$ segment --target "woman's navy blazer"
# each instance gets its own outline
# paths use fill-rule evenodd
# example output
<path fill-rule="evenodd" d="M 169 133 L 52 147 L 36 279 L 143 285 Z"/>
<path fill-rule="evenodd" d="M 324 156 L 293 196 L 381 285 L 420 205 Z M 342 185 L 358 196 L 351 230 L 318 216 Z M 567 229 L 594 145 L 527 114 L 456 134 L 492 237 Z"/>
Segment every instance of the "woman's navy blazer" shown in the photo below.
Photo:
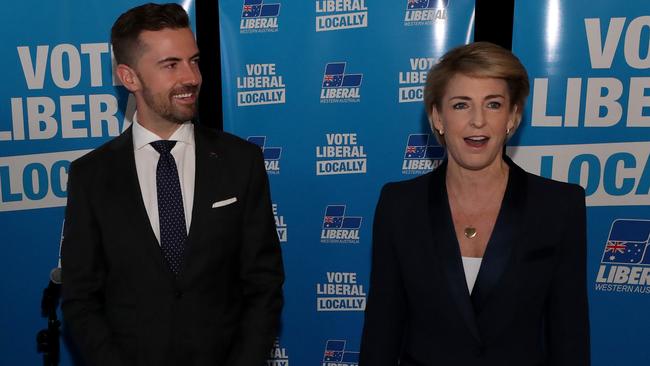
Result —
<path fill-rule="evenodd" d="M 589 327 L 586 282 L 586 215 L 584 190 L 579 186 L 546 179 L 527 173 L 504 156 L 510 168 L 507 187 L 493 232 L 489 240 L 472 295 L 468 290 L 449 206 L 445 183 L 446 163 L 431 173 L 407 181 L 387 184 L 382 190 L 375 216 L 370 287 L 360 354 L 360 366 L 514 365 L 518 366 L 559 365 L 581 366 L 590 364 Z"/>

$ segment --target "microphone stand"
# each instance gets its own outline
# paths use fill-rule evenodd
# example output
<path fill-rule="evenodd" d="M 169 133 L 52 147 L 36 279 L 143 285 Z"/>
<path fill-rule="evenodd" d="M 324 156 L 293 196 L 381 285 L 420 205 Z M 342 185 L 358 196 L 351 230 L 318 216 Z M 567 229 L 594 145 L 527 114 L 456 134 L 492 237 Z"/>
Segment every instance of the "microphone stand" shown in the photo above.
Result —
<path fill-rule="evenodd" d="M 58 366 L 60 361 L 60 327 L 61 323 L 57 317 L 57 310 L 59 302 L 61 289 L 61 269 L 57 267 L 53 269 L 50 275 L 50 281 L 47 287 L 44 289 L 41 304 L 41 316 L 48 318 L 47 328 L 39 331 L 36 336 L 37 346 L 37 352 L 43 354 L 43 366 Z"/>

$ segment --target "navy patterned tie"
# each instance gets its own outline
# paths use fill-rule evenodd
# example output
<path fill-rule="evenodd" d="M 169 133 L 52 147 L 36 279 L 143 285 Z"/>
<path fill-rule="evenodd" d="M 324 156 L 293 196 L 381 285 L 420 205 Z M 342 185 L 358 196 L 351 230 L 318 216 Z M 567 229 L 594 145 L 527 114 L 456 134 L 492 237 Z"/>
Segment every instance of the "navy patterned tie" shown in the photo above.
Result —
<path fill-rule="evenodd" d="M 175 161 L 171 153 L 172 148 L 176 145 L 176 141 L 159 140 L 151 143 L 152 146 L 160 155 L 157 166 L 156 179 L 160 233 L 160 243 L 163 254 L 168 264 L 169 268 L 174 274 L 178 274 L 181 268 L 183 258 L 184 244 L 187 237 L 186 226 L 180 181 Z"/>

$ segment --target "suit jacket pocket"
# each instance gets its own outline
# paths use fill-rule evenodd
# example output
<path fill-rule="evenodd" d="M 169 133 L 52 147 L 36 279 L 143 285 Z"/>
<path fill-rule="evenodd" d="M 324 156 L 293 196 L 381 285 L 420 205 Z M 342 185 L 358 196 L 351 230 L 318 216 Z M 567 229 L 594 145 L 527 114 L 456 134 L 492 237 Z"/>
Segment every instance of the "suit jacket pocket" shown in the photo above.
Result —
<path fill-rule="evenodd" d="M 234 238 L 238 237 L 241 231 L 241 227 L 243 207 L 241 200 L 227 205 L 213 208 L 212 207 L 212 201 L 210 204 L 210 208 L 203 212 L 204 216 L 199 219 L 201 224 L 200 223 L 204 236 L 207 232 L 211 236 Z"/>
<path fill-rule="evenodd" d="M 214 202 L 210 204 L 209 210 L 211 215 L 220 216 L 229 216 L 233 215 L 238 214 L 242 207 L 242 203 L 235 197 L 226 198 L 214 200 Z"/>
<path fill-rule="evenodd" d="M 226 199 L 214 202 L 212 205 L 212 207 L 213 209 L 227 206 L 233 204 L 237 202 L 237 197 L 234 197 L 233 195 L 233 197 Z"/>

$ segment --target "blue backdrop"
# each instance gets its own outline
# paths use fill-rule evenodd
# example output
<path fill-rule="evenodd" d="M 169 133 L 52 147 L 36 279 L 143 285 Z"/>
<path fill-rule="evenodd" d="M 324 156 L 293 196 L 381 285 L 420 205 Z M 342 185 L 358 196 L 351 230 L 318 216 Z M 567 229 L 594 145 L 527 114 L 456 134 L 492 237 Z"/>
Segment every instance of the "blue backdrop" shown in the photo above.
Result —
<path fill-rule="evenodd" d="M 283 327 L 276 352 L 287 357 L 271 357 L 268 364 L 283 365 L 287 362 L 297 365 L 356 365 L 368 286 L 372 220 L 380 188 L 385 182 L 406 179 L 432 170 L 445 155 L 431 135 L 422 102 L 422 89 L 428 69 L 449 49 L 472 41 L 474 0 L 434 1 L 321 1 L 240 0 L 219 2 L 222 62 L 224 129 L 263 146 L 278 221 L 284 230 L 281 234 L 286 273 Z"/>
<path fill-rule="evenodd" d="M 40 317 L 41 290 L 48 284 L 50 270 L 56 267 L 66 198 L 67 169 L 71 161 L 117 135 L 129 125 L 134 105 L 123 88 L 113 81 L 111 52 L 109 44 L 110 29 L 117 16 L 126 10 L 145 1 L 127 0 L 107 1 L 93 0 L 71 0 L 51 2 L 29 0 L 20 2 L 14 1 L 4 4 L 0 15 L 2 84 L 0 91 L 0 227 L 2 233 L 0 263 L 2 271 L 0 317 L 0 365 L 42 365 L 41 356 L 36 353 L 36 332 L 46 326 L 46 319 Z M 193 1 L 180 1 L 193 17 Z M 64 347 L 62 365 L 70 364 L 69 354 Z"/>
<path fill-rule="evenodd" d="M 593 366 L 649 364 L 650 352 L 645 341 L 650 316 L 647 310 L 650 304 L 650 253 L 647 249 L 650 232 L 650 68 L 650 11 L 647 1 L 625 1 L 624 8 L 621 2 L 573 0 L 556 0 L 542 2 L 516 1 L 513 48 L 527 68 L 531 79 L 531 94 L 522 127 L 513 142 L 519 146 L 508 149 L 515 160 L 529 171 L 559 180 L 581 184 L 587 191 L 588 219 L 588 269 L 587 278 L 589 286 Z"/>
<path fill-rule="evenodd" d="M 331 1 L 234 0 L 220 2 L 224 128 L 263 147 L 271 182 L 276 222 L 287 269 L 286 298 L 282 333 L 269 357 L 268 365 L 356 364 L 368 283 L 371 224 L 380 187 L 387 181 L 402 180 L 431 171 L 445 156 L 430 134 L 421 100 L 425 72 L 447 49 L 471 41 L 473 30 L 473 0 Z M 650 256 L 645 257 L 650 233 L 650 76 L 650 13 L 644 0 L 627 1 L 625 7 L 605 1 L 551 0 L 544 2 L 516 1 L 513 48 L 529 70 L 532 89 L 522 125 L 507 151 L 525 169 L 551 178 L 581 184 L 587 191 L 589 230 L 588 273 L 594 366 L 647 364 L 650 355 L 643 338 L 650 321 L 647 310 L 650 291 Z M 120 12 L 141 2 L 124 0 L 110 2 L 69 0 L 54 4 L 32 1 L 8 4 L 1 16 L 4 89 L 0 90 L 0 227 L 3 231 L 0 261 L 4 276 L 0 288 L 4 300 L 0 308 L 0 364 L 41 364 L 35 349 L 35 333 L 46 325 L 39 315 L 41 292 L 57 259 L 69 162 L 127 128 L 133 105 L 124 89 L 113 84 L 108 29 Z M 179 1 L 193 13 L 192 1 Z M 62 364 L 71 364 L 65 350 Z"/>

